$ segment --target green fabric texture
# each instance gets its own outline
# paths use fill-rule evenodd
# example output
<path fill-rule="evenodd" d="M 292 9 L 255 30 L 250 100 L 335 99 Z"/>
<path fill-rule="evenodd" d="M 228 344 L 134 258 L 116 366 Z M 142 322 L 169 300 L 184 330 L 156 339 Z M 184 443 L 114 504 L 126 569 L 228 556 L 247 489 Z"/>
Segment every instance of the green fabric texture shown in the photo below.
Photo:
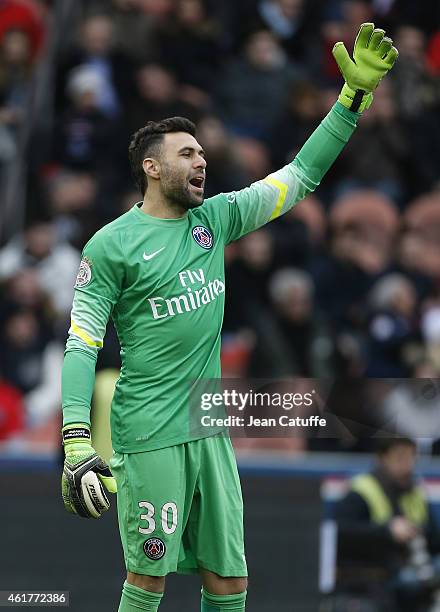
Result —
<path fill-rule="evenodd" d="M 244 612 L 245 610 L 247 591 L 241 593 L 229 595 L 215 595 L 208 592 L 204 589 L 202 589 L 201 608 L 201 612 Z"/>
<path fill-rule="evenodd" d="M 90 428 L 91 423 L 90 416 L 90 408 L 95 379 L 95 370 L 97 357 L 97 353 L 92 353 L 76 348 L 76 350 L 71 349 L 65 353 L 62 375 L 63 410 L 69 414 L 69 424 L 80 422 L 86 424 Z M 81 380 L 81 384 L 77 383 Z"/>
<path fill-rule="evenodd" d="M 308 139 L 299 152 L 293 162 L 307 179 L 306 187 L 312 192 L 319 185 L 323 177 L 332 165 L 350 138 L 356 128 L 359 114 L 346 109 L 340 102 L 336 102 L 332 109 Z"/>
<path fill-rule="evenodd" d="M 145 590 L 125 582 L 124 582 L 121 599 L 118 612 L 136 612 L 140 610 L 146 612 L 156 612 L 158 609 L 164 593 L 156 593 Z"/>
<path fill-rule="evenodd" d="M 243 540 L 243 504 L 238 473 L 233 449 L 229 437 L 219 435 L 150 452 L 121 454 L 116 452 L 109 462 L 118 486 L 118 520 L 127 571 L 152 576 L 163 576 L 176 571 L 181 574 L 196 574 L 201 566 L 221 576 L 247 576 L 247 568 Z M 160 538 L 167 553 L 156 559 L 149 558 L 144 549 L 145 542 L 152 538 Z M 172 500 L 175 506 L 175 513 L 169 511 L 167 523 L 172 529 L 163 529 L 162 508 Z M 144 507 L 140 511 L 139 500 L 148 500 L 151 509 Z"/>
<path fill-rule="evenodd" d="M 279 217 L 314 190 L 341 151 L 356 127 L 357 115 L 337 102 L 291 163 L 246 188 L 206 199 L 203 204 L 177 219 L 160 219 L 143 213 L 137 205 L 96 233 L 83 249 L 83 265 L 89 269 L 88 278 L 80 277 L 75 293 L 62 377 L 62 397 L 64 425 L 79 422 L 90 423 L 90 403 L 93 387 L 96 358 L 109 316 L 113 319 L 121 346 L 121 372 L 115 388 L 111 410 L 112 446 L 120 454 L 155 450 L 214 435 L 223 428 L 194 427 L 191 419 L 190 396 L 196 397 L 199 391 L 193 382 L 221 378 L 220 351 L 225 292 L 224 247 L 231 242 Z"/>

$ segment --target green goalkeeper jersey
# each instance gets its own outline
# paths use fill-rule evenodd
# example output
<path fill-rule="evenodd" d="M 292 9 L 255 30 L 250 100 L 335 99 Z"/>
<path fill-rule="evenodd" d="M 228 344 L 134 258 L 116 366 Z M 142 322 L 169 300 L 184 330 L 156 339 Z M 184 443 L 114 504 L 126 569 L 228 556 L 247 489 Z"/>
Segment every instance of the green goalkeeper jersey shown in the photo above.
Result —
<path fill-rule="evenodd" d="M 225 291 L 224 252 L 225 245 L 262 226 L 288 210 L 315 188 L 354 130 L 358 116 L 337 103 L 290 164 L 244 189 L 206 199 L 200 207 L 192 209 L 179 219 L 162 219 L 145 214 L 138 205 L 97 232 L 85 246 L 75 288 L 69 336 L 66 347 L 62 381 L 64 425 L 71 423 L 90 423 L 90 406 L 97 353 L 102 346 L 108 319 L 112 317 L 120 341 L 122 365 L 113 400 L 111 414 L 112 446 L 118 452 L 137 452 L 171 446 L 216 433 L 211 427 L 206 434 L 191 430 L 188 399 L 191 385 L 201 379 L 220 378 L 220 350 Z"/>

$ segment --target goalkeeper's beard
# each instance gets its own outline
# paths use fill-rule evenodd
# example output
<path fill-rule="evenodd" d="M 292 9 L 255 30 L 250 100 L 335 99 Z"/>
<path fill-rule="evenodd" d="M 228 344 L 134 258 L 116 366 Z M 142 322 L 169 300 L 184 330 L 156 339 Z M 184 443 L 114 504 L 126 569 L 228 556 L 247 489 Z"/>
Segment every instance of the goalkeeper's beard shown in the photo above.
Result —
<path fill-rule="evenodd" d="M 160 183 L 163 196 L 169 202 L 173 208 L 181 208 L 188 210 L 200 206 L 204 200 L 203 195 L 199 196 L 191 191 L 189 180 L 187 176 L 183 176 L 173 168 L 162 163 L 162 167 L 164 171 L 162 174 Z"/>

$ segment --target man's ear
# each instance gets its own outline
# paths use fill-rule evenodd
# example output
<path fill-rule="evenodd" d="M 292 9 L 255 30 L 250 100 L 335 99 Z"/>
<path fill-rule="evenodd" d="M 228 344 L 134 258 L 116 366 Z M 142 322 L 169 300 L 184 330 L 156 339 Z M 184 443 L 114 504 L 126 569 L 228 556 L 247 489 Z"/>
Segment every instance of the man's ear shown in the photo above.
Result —
<path fill-rule="evenodd" d="M 158 161 L 152 158 L 147 158 L 143 160 L 143 169 L 146 174 L 148 177 L 152 177 L 154 179 L 158 179 L 160 175 L 160 165 Z"/>

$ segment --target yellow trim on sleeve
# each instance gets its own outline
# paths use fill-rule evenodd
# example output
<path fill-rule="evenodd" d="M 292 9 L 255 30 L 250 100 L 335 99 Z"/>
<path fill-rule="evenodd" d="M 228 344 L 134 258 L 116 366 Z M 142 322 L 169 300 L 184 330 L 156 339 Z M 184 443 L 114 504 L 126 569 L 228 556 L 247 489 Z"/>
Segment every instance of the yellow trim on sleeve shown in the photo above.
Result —
<path fill-rule="evenodd" d="M 102 348 L 103 346 L 103 341 L 96 341 L 91 338 L 85 330 L 81 329 L 71 318 L 71 326 L 72 332 L 84 341 L 88 345 L 93 347 Z"/>
<path fill-rule="evenodd" d="M 264 179 L 264 181 L 276 187 L 279 191 L 279 195 L 273 212 L 269 220 L 272 220 L 278 217 L 281 213 L 281 211 L 287 195 L 288 187 L 285 183 L 283 183 L 270 175 Z"/>

